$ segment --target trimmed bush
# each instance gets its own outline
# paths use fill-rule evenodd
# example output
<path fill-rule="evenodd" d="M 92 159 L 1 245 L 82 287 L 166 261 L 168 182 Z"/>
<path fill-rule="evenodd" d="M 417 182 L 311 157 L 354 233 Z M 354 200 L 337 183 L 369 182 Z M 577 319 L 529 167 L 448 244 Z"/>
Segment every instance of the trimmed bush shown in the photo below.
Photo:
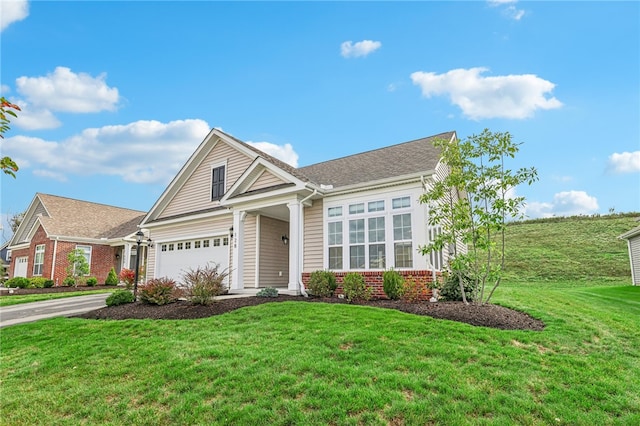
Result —
<path fill-rule="evenodd" d="M 182 274 L 183 282 L 183 286 L 188 300 L 195 304 L 207 305 L 213 302 L 215 297 L 226 292 L 226 288 L 223 281 L 229 274 L 227 270 L 219 271 L 219 265 L 208 265 L 202 267 L 198 266 L 195 270 L 191 268 Z"/>
<path fill-rule="evenodd" d="M 33 277 L 29 278 L 29 288 L 44 288 L 44 283 L 45 285 L 46 278 L 42 277 Z"/>
<path fill-rule="evenodd" d="M 134 296 L 132 292 L 128 290 L 118 290 L 108 296 L 105 302 L 107 306 L 115 306 L 134 302 Z"/>
<path fill-rule="evenodd" d="M 278 291 L 276 288 L 268 287 L 269 288 L 264 288 L 259 291 L 256 295 L 258 297 L 267 297 L 274 298 L 278 297 Z"/>
<path fill-rule="evenodd" d="M 453 272 L 450 272 L 445 275 L 443 283 L 439 291 L 440 299 L 447 301 L 462 301 L 462 295 L 457 274 Z M 475 301 L 476 291 L 476 283 L 472 278 L 466 275 L 462 275 L 463 285 L 467 301 L 471 302 Z"/>
<path fill-rule="evenodd" d="M 337 287 L 337 282 L 335 274 L 331 271 L 325 270 L 319 270 L 312 272 L 307 287 L 312 295 L 322 297 L 329 297 L 333 295 Z"/>
<path fill-rule="evenodd" d="M 63 280 L 63 286 L 76 286 L 76 282 L 74 278 L 75 277 L 69 276 Z"/>
<path fill-rule="evenodd" d="M 402 292 L 402 299 L 407 302 L 414 303 L 420 302 L 426 300 L 429 288 L 426 284 L 416 280 L 412 277 L 408 277 L 403 283 Z"/>
<path fill-rule="evenodd" d="M 109 272 L 106 279 L 105 280 L 105 285 L 110 285 L 114 286 L 119 284 L 119 279 L 116 273 L 114 268 L 112 267 Z"/>
<path fill-rule="evenodd" d="M 148 304 L 163 305 L 177 301 L 182 294 L 175 281 L 167 277 L 163 277 L 159 278 L 153 279 L 139 287 L 139 297 L 141 301 Z"/>
<path fill-rule="evenodd" d="M 348 302 L 363 300 L 370 300 L 373 289 L 369 287 L 366 284 L 363 276 L 356 272 L 350 272 L 345 275 L 343 279 L 343 291 L 345 298 Z"/>
<path fill-rule="evenodd" d="M 401 297 L 403 288 L 404 279 L 396 270 L 391 269 L 383 272 L 383 289 L 387 297 L 392 300 L 397 300 Z"/>
<path fill-rule="evenodd" d="M 88 277 L 86 280 L 86 285 L 89 286 L 96 286 L 98 282 L 97 278 L 92 276 L 93 277 Z"/>
<path fill-rule="evenodd" d="M 44 283 L 44 288 L 50 288 L 54 286 L 54 281 L 50 279 L 46 279 Z"/>
<path fill-rule="evenodd" d="M 28 278 L 22 277 L 15 277 L 10 279 L 5 282 L 5 286 L 8 288 L 28 288 L 28 287 L 30 283 Z"/>

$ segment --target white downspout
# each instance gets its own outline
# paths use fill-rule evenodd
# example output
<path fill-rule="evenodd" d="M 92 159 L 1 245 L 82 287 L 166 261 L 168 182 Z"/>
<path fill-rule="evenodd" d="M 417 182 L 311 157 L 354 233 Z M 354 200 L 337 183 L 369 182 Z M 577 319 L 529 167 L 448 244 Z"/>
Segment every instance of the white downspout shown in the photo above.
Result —
<path fill-rule="evenodd" d="M 430 207 L 427 202 L 426 208 L 427 218 L 426 228 L 427 226 L 426 232 L 426 236 L 427 244 L 430 244 L 429 227 L 428 221 L 430 218 Z M 431 266 L 432 274 L 432 281 L 435 285 L 437 281 L 437 276 L 435 267 L 431 261 L 429 256 L 427 263 Z M 426 191 L 426 183 L 423 175 L 420 177 L 424 193 Z M 435 253 L 434 256 L 435 258 Z"/>
<path fill-rule="evenodd" d="M 298 283 L 301 293 L 304 297 L 308 297 L 306 290 L 301 278 L 303 266 L 304 257 L 303 252 L 304 254 L 304 203 L 310 199 L 318 193 L 318 189 L 314 189 L 312 193 L 300 201 L 302 207 L 300 211 L 300 226 L 299 237 L 301 242 L 298 257 L 299 264 L 301 267 L 300 273 L 298 277 Z"/>

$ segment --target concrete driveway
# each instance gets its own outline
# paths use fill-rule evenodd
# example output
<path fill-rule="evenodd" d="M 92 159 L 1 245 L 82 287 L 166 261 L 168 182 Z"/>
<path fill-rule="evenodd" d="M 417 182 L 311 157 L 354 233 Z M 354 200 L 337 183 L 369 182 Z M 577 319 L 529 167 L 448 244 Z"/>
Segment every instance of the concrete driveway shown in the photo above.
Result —
<path fill-rule="evenodd" d="M 103 293 L 84 296 L 77 296 L 45 301 L 36 302 L 0 307 L 0 328 L 22 323 L 37 321 L 41 319 L 74 315 L 101 308 L 106 306 L 105 300 L 111 293 Z"/>

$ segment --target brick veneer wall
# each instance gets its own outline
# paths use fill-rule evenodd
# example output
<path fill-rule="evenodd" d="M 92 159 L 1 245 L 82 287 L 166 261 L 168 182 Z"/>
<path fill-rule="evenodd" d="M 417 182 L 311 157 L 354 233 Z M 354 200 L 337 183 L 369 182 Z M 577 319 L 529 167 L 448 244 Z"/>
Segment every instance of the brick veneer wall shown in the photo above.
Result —
<path fill-rule="evenodd" d="M 364 277 L 366 285 L 373 288 L 372 298 L 377 299 L 386 299 L 387 297 L 383 288 L 383 275 L 384 271 L 356 271 Z M 433 282 L 433 276 L 432 271 L 424 270 L 404 270 L 400 271 L 396 271 L 405 279 L 410 278 L 419 283 L 428 285 Z M 335 272 L 338 289 L 336 290 L 336 294 L 342 294 L 342 284 L 344 276 L 349 272 Z M 302 275 L 303 284 L 307 287 L 311 274 L 305 271 Z M 433 294 L 429 289 L 424 299 L 428 300 Z M 436 279 L 440 280 L 441 276 L 441 272 L 436 272 Z"/>
<path fill-rule="evenodd" d="M 110 269 L 115 266 L 115 258 L 116 248 L 106 245 L 80 243 L 64 241 L 58 241 L 56 252 L 56 264 L 53 265 L 53 260 L 55 244 L 54 240 L 48 238 L 42 227 L 39 227 L 32 239 L 29 248 L 12 251 L 10 271 L 10 277 L 14 277 L 15 260 L 19 257 L 28 256 L 27 275 L 28 278 L 33 276 L 33 267 L 35 256 L 35 247 L 41 244 L 45 244 L 44 262 L 43 266 L 42 277 L 50 279 L 53 266 L 54 269 L 53 279 L 56 286 L 62 285 L 67 273 L 66 269 L 68 265 L 67 257 L 70 252 L 75 249 L 78 244 L 91 246 L 92 248 L 90 271 L 90 276 L 96 277 L 99 284 L 104 284 Z"/>

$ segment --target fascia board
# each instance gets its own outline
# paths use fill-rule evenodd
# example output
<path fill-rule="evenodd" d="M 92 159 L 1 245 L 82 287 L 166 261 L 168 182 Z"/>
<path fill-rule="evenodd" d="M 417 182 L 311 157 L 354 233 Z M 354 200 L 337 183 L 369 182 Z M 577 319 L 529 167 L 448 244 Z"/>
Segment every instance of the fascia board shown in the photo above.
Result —
<path fill-rule="evenodd" d="M 21 235 L 27 225 L 30 221 L 30 218 L 33 217 L 36 207 L 36 200 L 38 200 L 40 204 L 42 204 L 47 212 L 48 214 L 46 207 L 39 198 L 39 194 L 37 192 L 36 194 L 30 203 L 28 207 L 20 224 L 10 239 L 10 243 L 14 244 L 19 242 L 14 240 L 17 236 Z"/>
<path fill-rule="evenodd" d="M 289 200 L 291 195 L 299 192 L 303 190 L 311 191 L 304 185 L 299 186 L 288 186 L 285 188 L 269 192 L 265 192 L 253 195 L 243 196 L 240 198 L 227 200 L 226 205 L 231 208 L 236 208 L 248 204 L 252 204 L 252 205 L 258 201 L 265 201 L 265 205 L 270 205 L 281 204 L 282 202 L 279 198 L 290 196 L 286 199 Z"/>
<path fill-rule="evenodd" d="M 332 190 L 325 190 L 325 195 L 327 196 L 340 195 L 348 193 L 375 190 L 409 183 L 420 182 L 423 177 L 429 179 L 435 174 L 434 170 L 422 172 L 422 173 L 399 176 L 359 184 L 343 186 Z"/>
<path fill-rule="evenodd" d="M 166 225 L 182 224 L 188 222 L 211 218 L 214 217 L 227 214 L 231 214 L 229 209 L 221 209 L 213 212 L 208 212 L 199 214 L 176 217 L 172 218 L 162 219 L 157 219 L 157 221 L 148 223 L 140 224 L 141 228 L 150 229 L 159 228 Z"/>
<path fill-rule="evenodd" d="M 627 240 L 634 237 L 635 236 L 640 235 L 640 226 L 637 227 L 632 229 L 622 234 L 617 238 L 622 239 L 627 239 Z"/>

